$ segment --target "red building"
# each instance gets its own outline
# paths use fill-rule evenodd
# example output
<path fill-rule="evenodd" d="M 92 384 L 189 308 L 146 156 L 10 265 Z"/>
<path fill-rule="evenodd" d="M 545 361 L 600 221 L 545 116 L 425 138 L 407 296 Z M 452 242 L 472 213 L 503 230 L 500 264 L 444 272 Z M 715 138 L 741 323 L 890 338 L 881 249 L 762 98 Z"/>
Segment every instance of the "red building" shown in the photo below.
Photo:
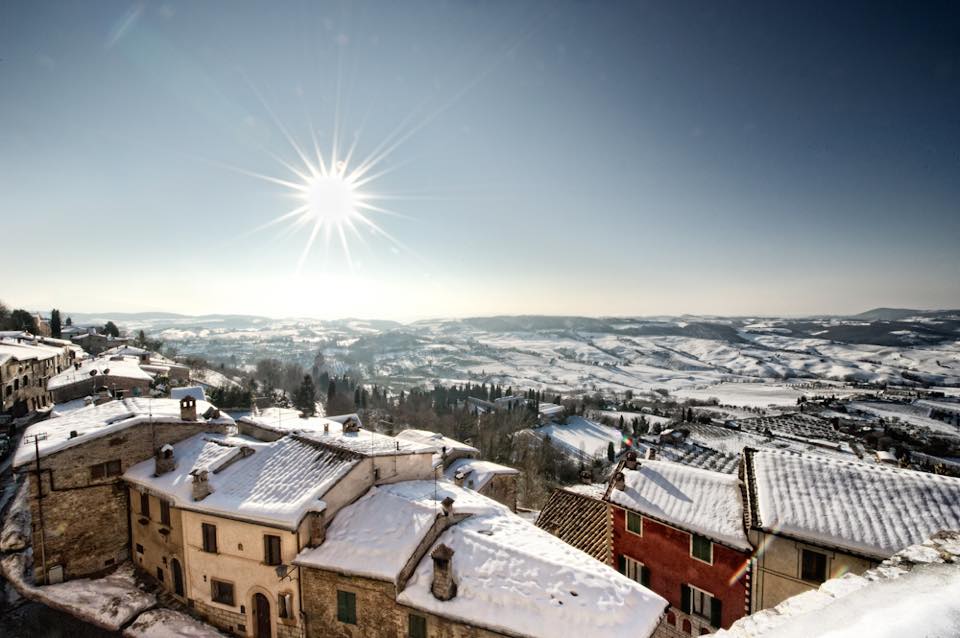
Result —
<path fill-rule="evenodd" d="M 610 504 L 612 519 L 612 561 L 619 570 L 667 599 L 671 606 L 658 634 L 682 636 L 707 634 L 728 626 L 749 612 L 749 562 L 752 550 L 745 531 L 741 483 L 736 476 L 704 470 L 672 462 L 628 459 L 617 472 L 604 498 Z"/>

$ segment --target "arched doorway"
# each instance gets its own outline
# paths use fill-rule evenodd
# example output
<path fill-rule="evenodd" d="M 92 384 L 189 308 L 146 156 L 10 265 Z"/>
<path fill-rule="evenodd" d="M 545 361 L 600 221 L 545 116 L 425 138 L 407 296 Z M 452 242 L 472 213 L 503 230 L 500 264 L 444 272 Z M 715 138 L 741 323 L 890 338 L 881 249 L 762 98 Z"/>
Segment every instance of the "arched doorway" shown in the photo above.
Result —
<path fill-rule="evenodd" d="M 182 597 L 185 596 L 182 568 L 178 559 L 175 558 L 171 560 L 171 567 L 174 593 L 178 596 Z"/>
<path fill-rule="evenodd" d="M 266 596 L 260 593 L 256 593 L 253 598 L 253 606 L 255 633 L 255 638 L 271 638 L 271 624 L 270 603 Z"/>

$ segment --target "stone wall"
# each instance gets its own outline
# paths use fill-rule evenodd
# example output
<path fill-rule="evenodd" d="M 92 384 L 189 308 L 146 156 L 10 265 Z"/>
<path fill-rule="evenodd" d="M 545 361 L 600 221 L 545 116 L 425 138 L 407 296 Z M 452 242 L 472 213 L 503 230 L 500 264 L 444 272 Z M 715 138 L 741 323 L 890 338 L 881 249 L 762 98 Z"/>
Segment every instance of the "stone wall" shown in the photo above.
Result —
<path fill-rule="evenodd" d="M 55 565 L 63 566 L 65 579 L 99 574 L 130 557 L 129 503 L 127 490 L 119 475 L 95 479 L 91 476 L 91 466 L 116 459 L 120 459 L 122 473 L 132 465 L 153 457 L 154 449 L 166 443 L 173 443 L 204 431 L 222 431 L 223 426 L 199 423 L 167 423 L 139 424 L 111 435 L 94 438 L 41 459 L 42 499 L 38 501 L 38 485 L 34 462 L 18 468 L 17 472 L 29 474 L 32 535 L 35 579 L 38 584 L 44 582 L 44 559 L 48 570 Z"/>
<path fill-rule="evenodd" d="M 98 376 L 85 378 L 76 382 L 65 385 L 52 389 L 51 393 L 55 402 L 62 403 L 94 394 L 97 388 L 106 387 L 113 391 L 122 391 L 124 396 L 131 396 L 135 388 L 139 389 L 141 396 L 148 396 L 150 388 L 150 381 L 145 379 L 125 377 L 110 375 L 98 375 Z"/>
<path fill-rule="evenodd" d="M 473 626 L 454 620 L 408 607 L 396 602 L 396 589 L 393 583 L 310 568 L 301 568 L 302 576 L 303 609 L 306 620 L 306 637 L 311 638 L 405 638 L 408 634 L 408 616 L 413 613 L 426 619 L 428 638 L 495 638 L 509 635 Z M 356 625 L 344 624 L 337 619 L 337 590 L 352 592 L 356 595 Z"/>
<path fill-rule="evenodd" d="M 480 493 L 509 507 L 512 511 L 516 512 L 517 504 L 517 474 L 501 474 L 493 477 L 487 483 L 480 491 Z"/>

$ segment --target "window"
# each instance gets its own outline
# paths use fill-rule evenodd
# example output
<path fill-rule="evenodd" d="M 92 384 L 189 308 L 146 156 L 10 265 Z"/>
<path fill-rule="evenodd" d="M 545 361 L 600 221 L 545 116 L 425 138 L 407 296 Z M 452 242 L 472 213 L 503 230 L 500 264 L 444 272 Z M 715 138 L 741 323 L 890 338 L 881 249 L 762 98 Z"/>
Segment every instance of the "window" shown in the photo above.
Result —
<path fill-rule="evenodd" d="M 144 553 L 144 549 L 142 545 L 138 543 L 138 544 L 135 545 L 136 552 L 142 554 Z"/>
<path fill-rule="evenodd" d="M 803 580 L 817 583 L 822 583 L 826 580 L 827 568 L 827 556 L 822 553 L 807 549 L 801 549 L 801 577 Z"/>
<path fill-rule="evenodd" d="M 412 613 L 408 615 L 408 638 L 427 638 L 427 622 L 425 617 Z"/>
<path fill-rule="evenodd" d="M 203 552 L 217 553 L 217 541 L 216 526 L 212 524 L 202 523 L 202 534 Z"/>
<path fill-rule="evenodd" d="M 645 587 L 649 587 L 649 569 L 642 563 L 628 556 L 622 556 L 622 567 L 621 572 L 629 578 L 640 583 Z"/>
<path fill-rule="evenodd" d="M 696 615 L 707 620 L 715 627 L 720 627 L 722 620 L 722 608 L 721 601 L 707 592 L 686 584 L 681 585 L 681 610 L 686 613 Z"/>
<path fill-rule="evenodd" d="M 293 617 L 292 600 L 292 594 L 288 593 L 282 593 L 278 595 L 278 617 L 284 619 L 288 619 Z"/>
<path fill-rule="evenodd" d="M 90 471 L 91 479 L 95 480 L 113 476 L 121 475 L 121 464 L 119 459 L 116 459 L 91 466 Z"/>
<path fill-rule="evenodd" d="M 642 516 L 632 512 L 627 512 L 627 530 L 637 534 L 642 535 Z"/>
<path fill-rule="evenodd" d="M 169 502 L 161 500 L 160 503 L 160 519 L 162 524 L 168 526 L 171 524 L 170 519 L 170 506 Z"/>
<path fill-rule="evenodd" d="M 215 602 L 230 606 L 234 606 L 234 587 L 232 583 L 211 579 L 211 599 Z"/>
<path fill-rule="evenodd" d="M 281 540 L 279 536 L 271 535 L 264 535 L 264 562 L 268 565 L 280 565 L 282 561 L 281 558 Z"/>
<path fill-rule="evenodd" d="M 164 572 L 162 568 L 160 567 L 156 567 L 157 580 L 162 583 L 164 580 Z"/>
<path fill-rule="evenodd" d="M 705 562 L 712 564 L 712 542 L 708 538 L 695 534 L 691 534 L 691 556 Z"/>
<path fill-rule="evenodd" d="M 337 590 L 337 617 L 340 622 L 356 625 L 356 596 L 353 592 L 348 592 Z"/>
<path fill-rule="evenodd" d="M 149 496 L 146 492 L 140 493 L 140 511 L 142 516 L 149 518 L 150 516 L 150 507 Z"/>

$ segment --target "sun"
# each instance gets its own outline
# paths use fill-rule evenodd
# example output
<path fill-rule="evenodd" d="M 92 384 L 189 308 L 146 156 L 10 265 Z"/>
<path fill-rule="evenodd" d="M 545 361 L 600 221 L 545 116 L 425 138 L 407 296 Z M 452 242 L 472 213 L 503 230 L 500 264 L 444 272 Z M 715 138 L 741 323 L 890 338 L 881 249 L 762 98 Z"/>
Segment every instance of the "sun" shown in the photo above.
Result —
<path fill-rule="evenodd" d="M 342 176 L 338 175 L 317 175 L 306 183 L 307 189 L 303 196 L 308 209 L 305 213 L 313 218 L 315 223 L 337 225 L 351 222 L 358 214 L 357 205 L 359 198 L 353 184 Z"/>

